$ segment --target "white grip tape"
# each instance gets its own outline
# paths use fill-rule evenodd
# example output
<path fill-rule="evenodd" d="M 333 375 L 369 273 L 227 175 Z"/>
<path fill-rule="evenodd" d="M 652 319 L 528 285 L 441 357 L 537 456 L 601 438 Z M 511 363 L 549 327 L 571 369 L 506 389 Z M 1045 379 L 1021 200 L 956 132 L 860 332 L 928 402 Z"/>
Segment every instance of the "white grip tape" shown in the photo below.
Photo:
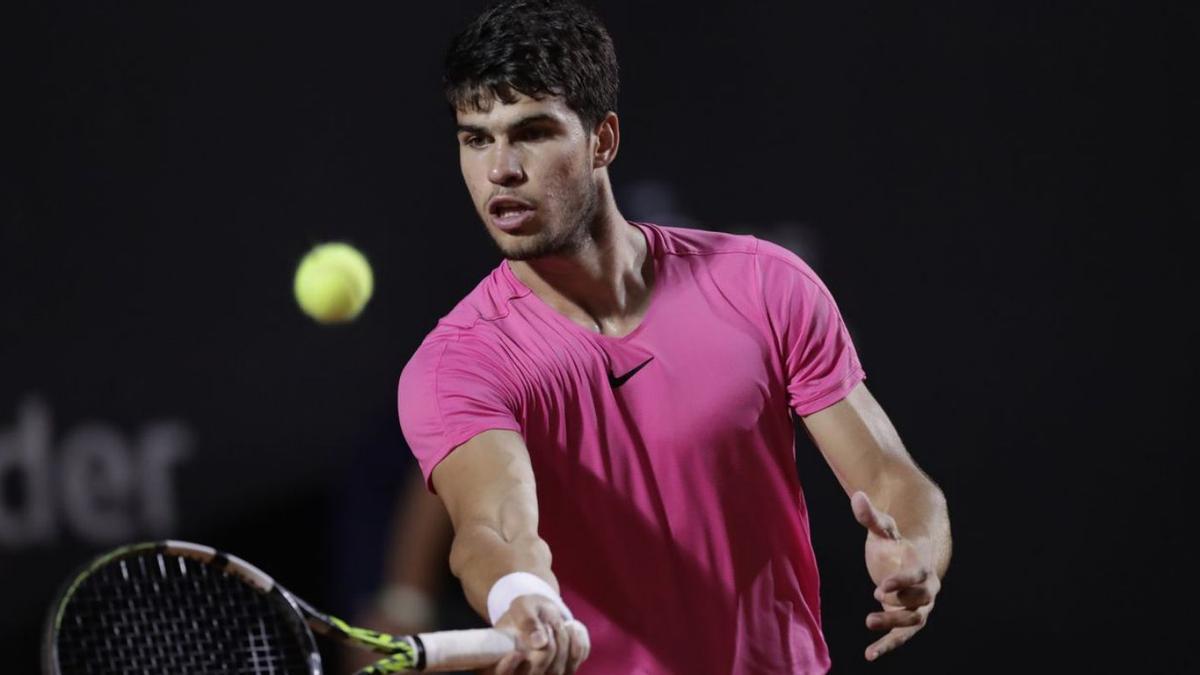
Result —
<path fill-rule="evenodd" d="M 515 599 L 524 595 L 540 595 L 552 601 L 562 613 L 564 620 L 571 621 L 574 617 L 560 597 L 547 582 L 535 575 L 525 572 L 515 572 L 506 575 L 495 582 L 488 595 L 487 604 L 490 622 L 495 625 L 508 610 Z"/>
<path fill-rule="evenodd" d="M 509 635 L 496 629 L 473 629 L 465 630 L 442 631 L 418 635 L 425 649 L 425 671 L 437 671 L 473 670 L 491 666 L 515 649 L 515 643 Z"/>

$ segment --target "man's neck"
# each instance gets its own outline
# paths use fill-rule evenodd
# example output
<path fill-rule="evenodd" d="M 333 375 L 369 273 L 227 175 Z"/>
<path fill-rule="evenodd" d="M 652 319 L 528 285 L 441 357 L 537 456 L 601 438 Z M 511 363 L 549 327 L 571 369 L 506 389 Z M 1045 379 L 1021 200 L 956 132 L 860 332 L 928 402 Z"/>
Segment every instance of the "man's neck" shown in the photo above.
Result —
<path fill-rule="evenodd" d="M 567 255 L 546 257 L 524 261 L 507 261 L 513 273 L 541 299 L 561 314 L 590 330 L 608 335 L 625 335 L 635 327 L 645 312 L 653 283 L 653 265 L 649 258 L 647 241 L 639 229 L 626 222 L 610 201 L 601 218 L 581 246 Z"/>

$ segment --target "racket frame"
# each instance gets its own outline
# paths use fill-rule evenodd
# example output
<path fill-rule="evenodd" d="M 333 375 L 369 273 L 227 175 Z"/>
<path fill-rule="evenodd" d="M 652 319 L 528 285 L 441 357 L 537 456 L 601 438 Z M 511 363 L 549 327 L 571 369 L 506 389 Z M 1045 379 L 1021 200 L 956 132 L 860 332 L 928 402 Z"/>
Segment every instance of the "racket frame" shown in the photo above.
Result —
<path fill-rule="evenodd" d="M 56 638 L 70 600 L 81 584 L 98 570 L 119 560 L 149 554 L 163 554 L 191 559 L 237 578 L 268 597 L 276 605 L 290 610 L 287 616 L 296 622 L 295 630 L 308 653 L 307 664 L 310 675 L 322 675 L 322 661 L 313 632 L 393 657 L 387 660 L 396 666 L 395 673 L 404 669 L 421 671 L 425 665 L 425 648 L 418 636 L 399 637 L 352 626 L 337 618 L 319 611 L 275 581 L 272 577 L 245 560 L 205 545 L 176 540 L 164 540 L 127 545 L 102 554 L 85 564 L 67 581 L 56 595 L 43 632 L 42 666 L 46 675 L 61 675 Z"/>

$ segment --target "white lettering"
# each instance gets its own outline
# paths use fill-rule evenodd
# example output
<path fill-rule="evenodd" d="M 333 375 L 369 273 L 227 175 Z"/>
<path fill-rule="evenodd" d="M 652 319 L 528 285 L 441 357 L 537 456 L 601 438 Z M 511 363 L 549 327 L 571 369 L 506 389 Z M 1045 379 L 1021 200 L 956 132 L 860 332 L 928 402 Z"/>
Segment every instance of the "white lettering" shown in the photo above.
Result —
<path fill-rule="evenodd" d="M 15 548 L 54 543 L 62 523 L 69 531 L 88 543 L 109 544 L 124 542 L 138 535 L 169 536 L 174 532 L 177 519 L 176 496 L 171 470 L 190 457 L 195 438 L 186 423 L 176 420 L 148 422 L 138 433 L 135 447 L 112 425 L 93 423 L 76 428 L 65 435 L 56 454 L 53 447 L 50 407 L 32 397 L 19 406 L 16 423 L 11 429 L 0 428 L 0 548 Z"/>
<path fill-rule="evenodd" d="M 16 546 L 51 540 L 55 533 L 51 482 L 52 478 L 49 452 L 50 438 L 50 417 L 48 409 L 39 401 L 33 399 L 20 406 L 16 427 L 9 433 L 0 432 L 0 544 Z M 8 492 L 10 488 L 21 497 L 21 504 L 16 504 L 17 498 Z"/>
<path fill-rule="evenodd" d="M 112 429 L 98 425 L 78 428 L 63 441 L 61 465 L 62 471 L 63 504 L 68 521 L 79 536 L 88 541 L 98 543 L 126 540 L 135 532 L 131 514 L 131 495 L 134 485 L 134 472 L 130 457 L 131 451 L 120 436 Z"/>
<path fill-rule="evenodd" d="M 192 435 L 186 426 L 180 422 L 171 421 L 148 425 L 141 434 L 139 444 L 140 452 L 139 471 L 142 487 L 142 519 L 147 532 L 156 536 L 167 536 L 173 534 L 176 523 L 174 488 L 169 470 L 189 455 L 192 447 Z"/>

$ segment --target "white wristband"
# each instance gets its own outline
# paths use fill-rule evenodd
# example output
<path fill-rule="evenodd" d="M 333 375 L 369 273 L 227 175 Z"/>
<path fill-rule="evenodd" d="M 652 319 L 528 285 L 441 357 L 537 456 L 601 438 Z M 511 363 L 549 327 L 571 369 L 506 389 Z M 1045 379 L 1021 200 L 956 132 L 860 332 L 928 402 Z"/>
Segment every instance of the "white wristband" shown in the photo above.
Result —
<path fill-rule="evenodd" d="M 555 604 L 567 621 L 573 620 L 573 616 L 560 597 L 547 582 L 535 575 L 525 572 L 515 572 L 506 575 L 495 582 L 488 594 L 487 605 L 490 621 L 494 626 L 506 612 L 516 598 L 525 595 L 539 595 L 547 598 Z"/>

